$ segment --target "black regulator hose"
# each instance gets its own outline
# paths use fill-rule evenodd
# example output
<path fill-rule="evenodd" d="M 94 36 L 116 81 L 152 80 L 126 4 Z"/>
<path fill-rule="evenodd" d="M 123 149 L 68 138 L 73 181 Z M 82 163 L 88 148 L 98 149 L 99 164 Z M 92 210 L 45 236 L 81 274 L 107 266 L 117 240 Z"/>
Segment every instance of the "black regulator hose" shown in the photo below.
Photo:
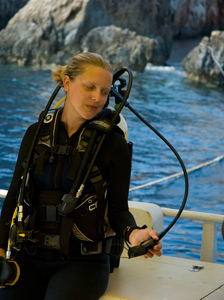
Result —
<path fill-rule="evenodd" d="M 186 168 L 181 158 L 178 153 L 175 149 L 163 135 L 161 134 L 150 124 L 139 114 L 132 108 L 128 102 L 126 102 L 124 107 L 128 107 L 141 121 L 155 133 L 165 142 L 175 155 L 179 162 L 182 168 L 184 176 L 185 182 L 185 190 L 183 200 L 181 205 L 177 214 L 171 223 L 161 232 L 157 235 L 160 241 L 174 225 L 176 223 L 180 216 L 185 206 L 187 200 L 189 187 L 188 175 L 186 169 Z M 128 253 L 129 257 L 130 258 L 146 254 L 148 250 L 153 248 L 158 242 L 158 240 L 151 239 L 148 241 L 142 242 L 139 246 L 129 247 Z M 117 92 L 118 91 L 113 90 L 112 92 L 116 99 L 117 103 L 118 103 L 123 99 L 122 95 Z"/>
<path fill-rule="evenodd" d="M 181 158 L 178 153 L 175 149 L 163 135 L 161 134 L 150 124 L 142 117 L 127 103 L 126 106 L 127 107 L 147 126 L 155 133 L 165 142 L 175 155 L 177 158 L 182 168 L 184 176 L 185 182 L 185 191 L 184 196 L 181 207 L 180 206 L 179 210 L 177 214 L 173 220 L 168 226 L 165 230 L 164 230 L 158 235 L 159 239 L 162 239 L 167 232 L 171 229 L 176 222 L 180 216 L 185 206 L 187 200 L 189 187 L 188 176 L 185 165 L 184 164 Z"/>

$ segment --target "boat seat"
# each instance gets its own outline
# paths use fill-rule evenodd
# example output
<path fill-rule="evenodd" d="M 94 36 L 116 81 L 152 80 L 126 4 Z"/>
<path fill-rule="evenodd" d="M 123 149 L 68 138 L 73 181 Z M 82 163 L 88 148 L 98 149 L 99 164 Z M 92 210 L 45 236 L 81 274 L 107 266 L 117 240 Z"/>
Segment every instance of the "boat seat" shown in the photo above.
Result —
<path fill-rule="evenodd" d="M 140 226 L 147 225 L 147 227 L 151 228 L 158 232 L 160 232 L 163 230 L 164 218 L 163 212 L 161 208 L 158 205 L 150 203 L 141 202 L 133 201 L 129 201 L 129 208 L 130 212 L 134 215 L 137 225 Z"/>
<path fill-rule="evenodd" d="M 142 227 L 143 225 L 147 225 L 148 228 L 151 228 L 159 233 L 163 230 L 164 218 L 164 216 L 162 210 L 158 205 L 154 204 L 141 202 L 133 201 L 129 201 L 129 209 L 130 211 L 133 215 L 135 219 L 138 226 Z M 122 257 L 127 257 L 127 251 L 125 248 L 122 254 Z"/>

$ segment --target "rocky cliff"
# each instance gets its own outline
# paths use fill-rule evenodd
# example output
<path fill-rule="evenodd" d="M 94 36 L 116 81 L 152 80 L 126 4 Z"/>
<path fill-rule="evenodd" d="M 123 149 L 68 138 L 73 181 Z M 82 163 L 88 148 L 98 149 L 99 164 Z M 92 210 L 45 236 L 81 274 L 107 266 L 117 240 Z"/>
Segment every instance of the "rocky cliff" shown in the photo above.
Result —
<path fill-rule="evenodd" d="M 170 1 L 169 13 L 168 11 L 166 15 L 171 17 L 172 34 L 174 38 L 188 38 L 199 34 L 202 35 L 209 35 L 214 30 L 224 30 L 224 1 L 220 0 L 168 0 L 167 5 Z M 133 29 L 131 27 L 139 26 L 138 22 L 134 24 L 130 20 L 126 22 L 127 15 L 131 12 L 134 16 L 137 11 L 144 10 L 146 2 L 142 1 L 136 1 L 134 7 L 129 7 L 129 1 L 121 1 L 115 9 L 111 11 L 112 14 L 116 14 L 120 16 L 120 23 L 124 23 L 126 28 Z M 0 30 L 4 28 L 9 20 L 13 17 L 16 12 L 26 4 L 30 0 L 0 0 Z M 165 2 L 158 1 L 153 4 L 152 0 L 147 1 L 148 6 L 152 6 L 152 10 L 156 13 L 155 7 L 162 7 Z M 109 4 L 111 7 L 111 1 L 107 1 Z M 144 21 L 142 25 L 147 25 Z M 99 17 L 97 13 L 95 17 Z M 100 7 L 100 2 L 97 6 Z M 134 9 L 132 8 L 136 8 L 136 11 Z"/>
<path fill-rule="evenodd" d="M 195 1 L 187 0 L 170 0 L 171 6 L 172 27 L 173 37 L 176 38 L 189 38 L 193 37 L 197 35 L 210 35 L 211 31 L 216 30 L 224 30 L 224 0 L 193 0 Z"/>
<path fill-rule="evenodd" d="M 224 40 L 222 31 L 218 32 L 217 30 L 224 30 L 224 1 L 218 0 L 120 0 L 53 0 L 26 0 L 16 1 L 0 0 L 0 11 L 2 26 L 11 18 L 6 27 L 0 31 L 0 63 L 12 63 L 22 65 L 66 64 L 70 58 L 78 52 L 89 51 L 100 53 L 109 60 L 115 70 L 124 65 L 129 66 L 132 70 L 143 71 L 147 62 L 158 65 L 163 65 L 171 54 L 173 37 L 179 39 L 196 36 L 200 34 L 206 35 L 198 46 L 189 53 L 182 63 L 184 69 L 191 79 L 202 82 L 208 82 L 223 86 L 224 53 L 223 48 Z M 215 31 L 208 37 L 214 28 Z"/>
<path fill-rule="evenodd" d="M 29 0 L 19 0 L 21 1 L 15 0 L 0 0 L 0 30 L 4 28 L 7 24 L 10 19 L 19 11 L 19 9 L 23 7 Z"/>
<path fill-rule="evenodd" d="M 108 30 L 112 33 L 110 40 L 110 46 L 116 44 L 120 50 L 123 47 L 129 52 L 126 62 L 136 66 L 137 70 L 142 70 L 142 66 L 150 59 L 156 63 L 163 64 L 169 56 L 172 45 L 172 33 L 170 19 L 169 1 L 165 0 L 132 0 L 128 1 L 124 0 L 116 0 L 112 1 L 96 0 L 30 0 L 9 22 L 6 28 L 0 32 L 0 63 L 17 63 L 21 65 L 37 64 L 66 63 L 71 57 L 85 48 L 92 49 L 90 41 L 92 29 L 101 27 L 101 38 L 103 42 L 108 39 Z M 107 57 L 110 58 L 113 65 L 113 57 L 118 54 L 113 47 L 109 49 L 109 44 L 105 43 L 104 50 L 100 44 L 102 51 L 107 52 Z M 140 41 L 137 51 L 135 48 L 136 43 L 135 38 Z M 141 62 L 140 69 L 137 63 L 131 63 L 135 60 Z M 94 36 L 92 39 L 96 39 L 96 32 L 92 32 Z M 109 30 L 105 27 L 112 25 Z M 149 51 L 154 54 L 150 56 Z M 151 44 L 151 50 L 148 49 Z"/>

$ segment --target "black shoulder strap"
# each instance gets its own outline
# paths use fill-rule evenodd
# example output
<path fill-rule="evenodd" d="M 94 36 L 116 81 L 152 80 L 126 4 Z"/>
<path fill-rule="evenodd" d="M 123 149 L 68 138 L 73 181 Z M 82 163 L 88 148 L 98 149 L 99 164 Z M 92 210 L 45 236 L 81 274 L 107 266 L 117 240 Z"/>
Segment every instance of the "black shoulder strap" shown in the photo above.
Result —
<path fill-rule="evenodd" d="M 43 170 L 44 161 L 46 153 L 50 149 L 51 153 L 54 146 L 55 148 L 55 144 L 57 139 L 57 128 L 58 126 L 60 109 L 55 109 L 57 110 L 50 110 L 46 116 L 44 120 L 37 144 L 35 148 L 36 158 L 36 162 L 35 173 L 42 174 Z M 44 151 L 43 149 L 44 146 Z"/>

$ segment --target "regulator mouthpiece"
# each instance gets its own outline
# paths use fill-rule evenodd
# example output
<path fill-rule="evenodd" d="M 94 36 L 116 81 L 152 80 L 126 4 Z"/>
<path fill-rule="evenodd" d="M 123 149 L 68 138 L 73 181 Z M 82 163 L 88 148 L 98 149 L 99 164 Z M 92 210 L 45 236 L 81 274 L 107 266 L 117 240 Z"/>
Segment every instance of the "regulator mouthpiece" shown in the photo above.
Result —
<path fill-rule="evenodd" d="M 20 269 L 18 264 L 14 261 L 7 260 L 6 258 L 2 257 L 0 257 L 0 284 L 1 286 L 5 285 L 9 285 L 11 286 L 15 284 L 18 280 L 20 275 Z"/>

